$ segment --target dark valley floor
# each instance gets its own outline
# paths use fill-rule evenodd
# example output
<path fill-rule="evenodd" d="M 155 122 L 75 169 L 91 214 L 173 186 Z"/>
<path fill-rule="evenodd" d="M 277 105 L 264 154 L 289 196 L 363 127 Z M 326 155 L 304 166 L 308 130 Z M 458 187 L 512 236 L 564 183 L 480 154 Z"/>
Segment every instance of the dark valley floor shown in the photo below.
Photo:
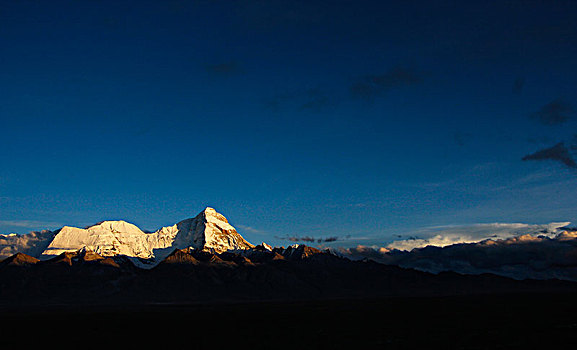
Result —
<path fill-rule="evenodd" d="M 359 299 L 289 302 L 222 303 L 199 305 L 171 305 L 121 306 L 55 306 L 3 311 L 0 323 L 3 345 L 30 348 L 49 344 L 77 348 L 138 348 L 226 349 L 235 348 L 262 349 L 355 349 L 363 348 L 402 349 L 429 348 L 460 349 L 527 349 L 531 348 L 560 349 L 577 345 L 577 305 L 574 294 L 528 294 L 477 296 Z"/>

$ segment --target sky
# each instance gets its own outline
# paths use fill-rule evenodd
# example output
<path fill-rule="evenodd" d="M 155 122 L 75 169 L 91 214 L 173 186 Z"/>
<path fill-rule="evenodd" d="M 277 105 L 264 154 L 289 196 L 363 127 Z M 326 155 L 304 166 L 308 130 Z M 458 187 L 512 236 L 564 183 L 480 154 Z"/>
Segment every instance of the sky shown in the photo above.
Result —
<path fill-rule="evenodd" d="M 69 225 L 82 227 L 104 220 L 123 219 L 151 231 L 196 215 L 208 205 L 218 210 L 250 241 L 284 245 L 309 239 L 328 245 L 381 245 L 437 227 L 505 223 L 543 225 L 552 222 L 577 222 L 577 34 L 575 1 L 286 1 L 282 0 L 210 1 L 0 1 L 0 233 L 20 233 Z"/>

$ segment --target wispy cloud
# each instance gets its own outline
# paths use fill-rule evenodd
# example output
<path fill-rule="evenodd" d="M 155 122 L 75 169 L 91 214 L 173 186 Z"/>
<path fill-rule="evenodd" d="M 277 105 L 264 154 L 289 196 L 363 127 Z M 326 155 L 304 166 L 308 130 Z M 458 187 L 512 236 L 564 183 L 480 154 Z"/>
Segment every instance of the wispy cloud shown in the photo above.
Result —
<path fill-rule="evenodd" d="M 565 145 L 563 141 L 553 146 L 540 150 L 534 153 L 528 155 L 522 158 L 523 161 L 537 160 L 538 161 L 547 160 L 551 160 L 559 162 L 572 169 L 577 169 L 577 163 L 571 154 L 569 150 Z"/>
<path fill-rule="evenodd" d="M 352 203 L 338 203 L 340 204 L 334 203 L 327 203 L 326 202 L 325 207 L 330 208 L 347 208 L 358 209 L 370 207 L 368 203 L 359 202 L 355 203 L 354 202 Z"/>
<path fill-rule="evenodd" d="M 303 236 L 292 236 L 286 235 L 288 236 L 277 236 L 276 238 L 293 242 L 323 243 L 327 243 L 345 240 L 350 238 L 352 236 L 348 235 L 342 237 L 338 236 L 321 237 Z"/>
<path fill-rule="evenodd" d="M 214 75 L 223 76 L 230 76 L 240 74 L 244 72 L 244 71 L 240 64 L 234 61 L 225 62 L 213 64 L 209 64 L 205 66 L 205 70 L 210 73 Z"/>
<path fill-rule="evenodd" d="M 352 248 L 338 248 L 333 251 L 354 259 L 368 258 L 382 263 L 436 273 L 443 271 L 452 271 L 468 274 L 493 273 L 519 279 L 531 278 L 544 279 L 556 278 L 577 281 L 576 262 L 574 254 L 577 243 L 577 233 L 574 229 L 558 230 L 557 233 L 541 234 L 537 233 L 520 235 L 503 239 L 495 238 L 474 243 L 464 244 L 455 244 L 442 247 L 430 246 L 408 251 L 395 250 L 388 247 L 375 247 L 359 246 Z"/>
<path fill-rule="evenodd" d="M 453 139 L 458 146 L 461 147 L 465 146 L 468 141 L 473 137 L 473 134 L 467 132 L 463 132 L 457 131 L 453 133 Z"/>
<path fill-rule="evenodd" d="M 489 239 L 505 239 L 529 234 L 532 235 L 553 235 L 558 233 L 560 228 L 567 226 L 571 222 L 555 222 L 542 225 L 536 225 L 520 223 L 497 223 L 451 226 L 445 226 L 433 227 L 422 230 L 411 237 L 407 239 L 395 241 L 387 246 L 388 249 L 395 249 L 409 251 L 416 248 L 420 248 L 428 246 L 434 246 L 441 247 L 463 243 L 474 243 Z"/>
<path fill-rule="evenodd" d="M 573 116 L 575 112 L 574 108 L 570 104 L 565 101 L 561 99 L 557 99 L 547 104 L 542 107 L 536 112 L 529 116 L 534 119 L 545 125 L 553 125 L 562 124 L 569 120 Z"/>
<path fill-rule="evenodd" d="M 377 97 L 382 95 L 392 89 L 406 86 L 410 86 L 422 83 L 424 79 L 424 74 L 413 69 L 405 67 L 399 66 L 380 74 L 372 74 L 361 77 L 355 80 L 349 87 L 350 92 L 353 97 L 360 98 L 367 100 L 372 100 Z"/>
<path fill-rule="evenodd" d="M 31 229 L 42 228 L 52 228 L 62 226 L 60 223 L 54 222 L 39 221 L 29 220 L 0 220 L 0 226 L 13 227 L 18 227 Z"/>
<path fill-rule="evenodd" d="M 525 78 L 523 77 L 518 77 L 514 82 L 513 84 L 512 91 L 515 94 L 520 94 L 522 91 L 525 84 Z"/>
<path fill-rule="evenodd" d="M 237 227 L 243 231 L 249 232 L 254 234 L 258 234 L 262 235 L 267 234 L 265 231 L 255 228 L 251 226 L 243 225 L 236 225 L 236 227 Z"/>
<path fill-rule="evenodd" d="M 264 99 L 264 105 L 268 108 L 274 111 L 279 111 L 286 108 L 295 109 L 303 111 L 318 112 L 331 105 L 335 103 L 334 102 L 325 90 L 318 88 L 309 88 L 298 91 L 294 91 L 275 95 Z"/>

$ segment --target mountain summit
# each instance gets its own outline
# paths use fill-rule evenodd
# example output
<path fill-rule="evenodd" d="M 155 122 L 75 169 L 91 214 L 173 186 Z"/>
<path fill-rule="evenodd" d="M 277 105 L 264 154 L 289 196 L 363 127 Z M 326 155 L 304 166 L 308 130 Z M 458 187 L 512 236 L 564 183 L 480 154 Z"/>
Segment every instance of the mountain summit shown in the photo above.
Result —
<path fill-rule="evenodd" d="M 84 248 L 92 251 L 104 257 L 110 256 L 123 255 L 134 258 L 151 259 L 156 262 L 160 261 L 177 248 L 182 249 L 190 247 L 200 250 L 209 250 L 220 253 L 230 250 L 243 250 L 255 247 L 243 238 L 222 214 L 218 213 L 215 209 L 208 207 L 195 217 L 184 220 L 172 226 L 164 227 L 152 233 L 146 233 L 133 224 L 123 221 L 104 221 L 86 228 L 80 228 L 65 226 L 55 232 L 52 238 L 38 257 L 42 259 L 48 259 L 66 252 L 73 252 Z M 18 235 L 19 242 L 8 242 L 12 236 L 3 236 L 6 243 L 14 246 L 10 251 L 19 248 L 14 245 L 21 245 L 26 235 Z"/>
<path fill-rule="evenodd" d="M 238 233 L 234 227 L 229 224 L 227 219 L 213 208 L 208 207 L 194 218 L 185 220 L 170 228 L 177 231 L 175 242 L 178 248 L 192 247 L 198 249 L 211 249 L 219 253 L 229 250 L 241 250 L 253 248 L 255 246 L 248 242 Z"/>

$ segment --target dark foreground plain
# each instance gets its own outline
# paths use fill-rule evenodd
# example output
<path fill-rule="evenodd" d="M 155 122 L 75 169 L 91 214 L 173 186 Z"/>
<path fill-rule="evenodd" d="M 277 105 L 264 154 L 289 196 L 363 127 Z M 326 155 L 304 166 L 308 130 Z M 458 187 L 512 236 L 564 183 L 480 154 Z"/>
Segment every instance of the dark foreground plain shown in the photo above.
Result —
<path fill-rule="evenodd" d="M 573 348 L 577 343 L 577 301 L 574 293 L 540 294 L 520 294 L 446 297 L 430 297 L 328 300 L 320 301 L 225 303 L 197 305 L 97 306 L 59 306 L 4 309 L 0 322 L 0 329 L 3 348 L 13 347 L 24 348 L 55 346 L 59 348 L 105 348 L 220 349 L 240 348 L 253 349 L 404 349 L 427 348 L 462 349 L 529 349 L 533 348 L 554 349 Z"/>
<path fill-rule="evenodd" d="M 0 262 L 0 348 L 58 348 L 189 349 L 412 349 L 416 348 L 483 349 L 575 348 L 577 344 L 577 283 L 564 281 L 515 280 L 490 274 L 474 276 L 445 272 L 438 275 L 365 261 L 353 261 L 308 247 L 302 247 L 270 251 L 255 249 L 238 254 L 178 249 L 153 269 L 139 269 L 124 257 L 105 258 L 88 251 L 68 252 L 44 262 L 21 253 Z"/>

